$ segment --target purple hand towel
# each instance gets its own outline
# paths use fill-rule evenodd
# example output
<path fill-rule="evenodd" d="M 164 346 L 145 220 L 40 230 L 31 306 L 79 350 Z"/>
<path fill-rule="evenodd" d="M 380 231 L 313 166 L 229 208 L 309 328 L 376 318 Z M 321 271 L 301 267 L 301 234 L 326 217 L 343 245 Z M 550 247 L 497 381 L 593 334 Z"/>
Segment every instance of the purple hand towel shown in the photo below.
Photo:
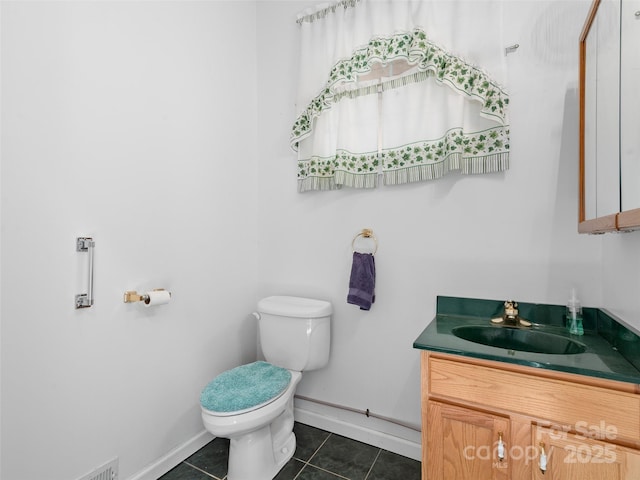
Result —
<path fill-rule="evenodd" d="M 353 252 L 353 257 L 347 302 L 359 306 L 361 310 L 370 310 L 371 306 L 375 301 L 375 263 L 373 254 Z"/>

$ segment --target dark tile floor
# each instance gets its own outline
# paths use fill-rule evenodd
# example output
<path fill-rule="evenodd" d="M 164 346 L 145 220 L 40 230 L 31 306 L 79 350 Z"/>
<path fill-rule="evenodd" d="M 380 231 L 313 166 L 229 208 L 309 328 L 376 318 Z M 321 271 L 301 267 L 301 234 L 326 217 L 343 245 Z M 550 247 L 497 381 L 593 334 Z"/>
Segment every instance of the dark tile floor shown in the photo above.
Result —
<path fill-rule="evenodd" d="M 298 442 L 294 456 L 283 468 L 275 478 L 276 480 L 421 480 L 421 465 L 418 461 L 404 457 L 388 451 L 296 422 L 293 429 Z M 216 438 L 158 480 L 226 480 L 229 440 Z"/>

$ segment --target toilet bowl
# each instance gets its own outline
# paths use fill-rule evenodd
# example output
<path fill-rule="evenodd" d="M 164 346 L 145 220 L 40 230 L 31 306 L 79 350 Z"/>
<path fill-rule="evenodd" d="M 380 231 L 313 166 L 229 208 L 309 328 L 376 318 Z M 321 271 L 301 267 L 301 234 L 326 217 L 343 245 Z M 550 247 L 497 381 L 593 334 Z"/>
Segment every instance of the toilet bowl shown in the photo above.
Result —
<path fill-rule="evenodd" d="M 216 436 L 230 439 L 229 461 L 227 479 L 232 480 L 271 480 L 293 455 L 296 445 L 293 430 L 293 399 L 296 387 L 301 377 L 301 372 L 291 372 L 291 379 L 286 389 L 274 398 L 253 407 L 234 412 L 215 412 L 202 407 L 202 418 L 206 429 Z"/>
<path fill-rule="evenodd" d="M 324 301 L 294 297 L 278 296 L 265 298 L 258 303 L 258 314 L 259 334 L 262 350 L 267 361 L 259 361 L 237 367 L 221 374 L 206 386 L 201 395 L 201 410 L 204 427 L 214 435 L 230 439 L 229 461 L 227 480 L 272 480 L 283 466 L 292 458 L 296 445 L 294 430 L 293 400 L 296 388 L 302 377 L 302 371 L 320 368 L 328 363 L 331 304 Z"/>

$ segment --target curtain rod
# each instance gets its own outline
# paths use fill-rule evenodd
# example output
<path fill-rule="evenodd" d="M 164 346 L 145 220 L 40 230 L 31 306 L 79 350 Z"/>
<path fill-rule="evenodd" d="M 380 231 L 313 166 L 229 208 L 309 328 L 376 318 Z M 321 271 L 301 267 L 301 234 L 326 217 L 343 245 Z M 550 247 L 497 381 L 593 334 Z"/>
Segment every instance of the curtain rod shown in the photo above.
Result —
<path fill-rule="evenodd" d="M 312 13 L 308 14 L 299 14 L 296 23 L 300 25 L 305 22 L 311 23 L 315 21 L 326 17 L 330 13 L 335 13 L 338 7 L 343 7 L 344 9 L 351 8 L 355 7 L 361 0 L 341 0 L 330 6 L 316 11 Z"/>

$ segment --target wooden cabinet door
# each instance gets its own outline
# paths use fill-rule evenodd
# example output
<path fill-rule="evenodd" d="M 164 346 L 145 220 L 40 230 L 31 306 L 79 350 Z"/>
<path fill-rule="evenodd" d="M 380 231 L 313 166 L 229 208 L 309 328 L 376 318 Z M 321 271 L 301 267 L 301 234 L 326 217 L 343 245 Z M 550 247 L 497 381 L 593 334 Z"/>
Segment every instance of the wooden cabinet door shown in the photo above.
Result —
<path fill-rule="evenodd" d="M 469 409 L 436 402 L 429 402 L 427 419 L 428 425 L 427 445 L 428 455 L 427 475 L 429 480 L 506 480 L 510 478 L 507 452 L 509 445 L 509 420 L 503 417 Z M 504 448 L 497 448 L 501 439 Z"/>
<path fill-rule="evenodd" d="M 531 458 L 535 463 L 532 468 L 533 480 L 636 480 L 640 478 L 640 451 L 627 448 L 607 442 L 605 438 L 599 440 L 558 430 L 533 426 Z M 543 449 L 546 456 L 546 472 L 540 468 L 540 456 Z"/>

